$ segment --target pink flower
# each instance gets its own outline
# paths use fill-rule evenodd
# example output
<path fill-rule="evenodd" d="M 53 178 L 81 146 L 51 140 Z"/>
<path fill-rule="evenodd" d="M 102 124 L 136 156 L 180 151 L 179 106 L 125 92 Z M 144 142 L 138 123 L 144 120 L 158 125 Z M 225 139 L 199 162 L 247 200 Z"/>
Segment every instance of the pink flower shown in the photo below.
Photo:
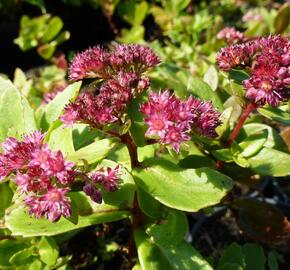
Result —
<path fill-rule="evenodd" d="M 202 102 L 198 99 L 191 97 L 186 101 L 182 101 L 168 91 L 164 91 L 163 93 L 150 93 L 148 102 L 142 104 L 140 110 L 145 116 L 144 122 L 148 125 L 148 129 L 145 135 L 150 137 L 152 136 L 158 138 L 160 143 L 171 145 L 176 152 L 179 152 L 180 143 L 191 139 L 190 134 L 191 130 L 194 129 L 202 135 L 213 137 L 217 136 L 215 128 L 221 123 L 219 119 L 220 113 L 215 110 L 209 102 Z"/>
<path fill-rule="evenodd" d="M 226 27 L 220 31 L 217 35 L 217 39 L 225 40 L 226 42 L 226 43 L 230 45 L 244 42 L 246 39 L 245 35 L 241 32 L 237 30 L 233 27 Z"/>
<path fill-rule="evenodd" d="M 249 99 L 253 100 L 256 104 L 263 105 L 267 103 L 272 106 L 275 107 L 279 105 L 281 101 L 287 101 L 290 96 L 289 82 L 287 82 L 287 77 L 289 80 L 289 72 L 287 68 L 284 72 L 284 67 L 280 67 L 274 63 L 268 63 L 258 62 L 255 66 L 253 70 L 253 74 L 250 79 L 244 81 L 244 85 L 247 91 L 245 96 Z"/>
<path fill-rule="evenodd" d="M 83 79 L 84 78 L 89 78 L 106 77 L 108 72 L 109 64 L 109 56 L 107 52 L 103 48 L 96 46 L 97 47 L 90 48 L 81 53 L 77 54 L 74 58 L 71 64 L 69 72 L 69 78 L 74 81 Z"/>
<path fill-rule="evenodd" d="M 71 208 L 69 198 L 65 196 L 69 189 L 63 188 L 51 188 L 47 193 L 41 196 L 36 196 L 34 195 L 26 197 L 25 202 L 26 205 L 29 209 L 29 215 L 33 215 L 37 218 L 45 217 L 53 222 L 57 222 L 61 216 L 68 217 L 71 215 Z"/>
<path fill-rule="evenodd" d="M 232 68 L 237 67 L 244 68 L 247 66 L 251 77 L 243 82 L 243 84 L 246 89 L 246 97 L 256 103 L 257 105 L 262 106 L 266 103 L 274 107 L 279 106 L 280 103 L 289 99 L 290 95 L 289 87 L 290 83 L 290 70 L 289 66 L 290 62 L 290 42 L 288 39 L 277 36 L 270 36 L 266 38 L 259 38 L 254 42 L 231 46 L 227 48 L 222 49 L 218 55 L 217 59 L 219 67 L 223 70 L 228 71 Z M 245 51 L 244 48 L 248 48 Z"/>
<path fill-rule="evenodd" d="M 161 61 L 159 59 L 150 48 L 139 45 L 117 45 L 112 51 L 108 51 L 98 46 L 96 47 L 90 48 L 83 52 L 76 55 L 71 64 L 70 69 L 69 76 L 72 81 L 79 80 L 86 78 L 100 78 L 107 79 L 117 74 L 121 71 L 130 72 L 133 70 L 134 72 L 139 74 L 156 65 Z"/>
<path fill-rule="evenodd" d="M 247 42 L 249 43 L 233 45 L 226 48 L 222 48 L 218 54 L 217 55 L 217 61 L 218 65 L 221 70 L 228 71 L 233 68 L 237 67 L 241 67 L 243 68 L 247 66 L 250 66 L 252 62 L 252 57 L 255 53 L 258 48 L 257 47 L 255 42 Z"/>

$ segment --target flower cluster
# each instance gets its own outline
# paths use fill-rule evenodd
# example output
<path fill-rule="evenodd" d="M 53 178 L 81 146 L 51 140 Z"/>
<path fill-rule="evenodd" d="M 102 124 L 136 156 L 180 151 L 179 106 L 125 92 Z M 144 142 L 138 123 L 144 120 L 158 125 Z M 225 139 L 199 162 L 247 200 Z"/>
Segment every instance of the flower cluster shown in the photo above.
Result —
<path fill-rule="evenodd" d="M 62 216 L 69 217 L 71 213 L 69 198 L 65 194 L 70 190 L 66 187 L 73 182 L 75 178 L 74 163 L 65 161 L 61 151 L 54 152 L 49 149 L 48 145 L 43 142 L 44 135 L 36 130 L 34 133 L 24 136 L 22 141 L 19 141 L 14 138 L 9 138 L 2 144 L 3 152 L 0 156 L 0 180 L 14 173 L 14 180 L 19 187 L 20 191 L 26 195 L 25 200 L 25 204 L 29 209 L 29 213 L 38 218 L 44 216 L 55 222 Z"/>
<path fill-rule="evenodd" d="M 102 203 L 102 196 L 100 191 L 96 185 L 100 185 L 104 187 L 107 192 L 114 192 L 118 190 L 119 174 L 120 174 L 119 170 L 119 166 L 114 167 L 116 168 L 102 168 L 92 174 L 89 181 L 88 180 L 86 184 L 83 188 L 83 191 L 94 201 L 98 203 Z"/>
<path fill-rule="evenodd" d="M 211 103 L 207 102 L 203 102 L 196 98 L 190 97 L 186 101 L 182 101 L 174 95 L 171 95 L 169 91 L 165 91 L 161 93 L 150 93 L 148 102 L 142 104 L 140 108 L 141 112 L 146 115 L 145 122 L 149 127 L 146 133 L 146 136 L 151 137 L 157 137 L 162 144 L 170 144 L 175 151 L 178 152 L 182 142 L 190 140 L 190 133 L 192 129 L 196 130 L 202 135 L 210 137 L 216 137 L 217 135 L 214 129 L 221 123 L 219 119 L 220 113 L 214 109 Z"/>
<path fill-rule="evenodd" d="M 227 71 L 236 67 L 243 68 L 247 67 L 250 72 L 251 77 L 243 82 L 246 91 L 246 97 L 260 106 L 264 105 L 266 103 L 274 107 L 278 106 L 281 101 L 287 101 L 290 96 L 290 92 L 289 88 L 290 82 L 290 70 L 289 66 L 290 60 L 290 42 L 288 39 L 278 36 L 270 36 L 267 38 L 261 38 L 254 41 L 243 44 L 230 46 L 230 47 L 222 49 L 217 56 L 217 61 L 220 69 Z"/>
<path fill-rule="evenodd" d="M 226 27 L 220 31 L 217 35 L 217 39 L 223 40 L 227 41 L 225 42 L 230 45 L 244 42 L 246 39 L 245 35 L 241 32 L 237 30 L 233 27 Z"/>
<path fill-rule="evenodd" d="M 79 96 L 75 102 L 66 106 L 64 115 L 60 118 L 65 124 L 70 125 L 78 121 L 90 124 L 95 127 L 101 127 L 107 124 L 117 121 L 121 116 L 130 101 L 149 87 L 149 81 L 148 77 L 142 75 L 143 72 L 159 63 L 159 59 L 150 48 L 137 45 L 118 45 L 111 51 L 107 51 L 100 47 L 94 47 L 76 55 L 71 65 L 69 76 L 71 80 L 80 80 L 86 78 L 95 78 L 102 79 L 98 89 L 97 93 L 85 92 Z"/>

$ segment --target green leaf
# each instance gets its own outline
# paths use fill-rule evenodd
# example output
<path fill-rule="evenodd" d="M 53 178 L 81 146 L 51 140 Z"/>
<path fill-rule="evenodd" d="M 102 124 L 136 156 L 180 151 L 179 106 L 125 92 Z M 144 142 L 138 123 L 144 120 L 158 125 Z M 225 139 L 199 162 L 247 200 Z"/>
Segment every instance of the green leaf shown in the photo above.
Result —
<path fill-rule="evenodd" d="M 114 148 L 117 144 L 118 140 L 117 138 L 106 138 L 108 139 L 103 139 L 95 142 L 78 150 L 73 153 L 69 154 L 67 158 L 72 161 L 75 162 L 80 165 L 83 165 L 84 161 L 84 160 L 89 164 L 91 164 L 99 161 L 105 158 Z"/>
<path fill-rule="evenodd" d="M 21 135 L 25 133 L 30 132 L 36 129 L 36 125 L 34 117 L 34 113 L 29 104 L 27 100 L 23 97 L 10 80 L 6 80 L 0 77 L 0 142 L 4 141 L 7 136 L 11 136 L 15 137 L 19 139 Z M 13 103 L 13 110 L 12 108 Z"/>
<path fill-rule="evenodd" d="M 268 136 L 268 132 L 267 130 L 263 130 L 265 131 L 259 134 L 255 134 L 251 135 L 244 140 L 240 143 L 239 144 L 242 150 L 241 155 L 245 157 L 249 157 L 257 153 L 263 146 L 267 140 Z"/>
<path fill-rule="evenodd" d="M 277 258 L 276 252 L 270 251 L 268 255 L 268 265 L 270 270 L 279 270 L 279 266 Z"/>
<path fill-rule="evenodd" d="M 8 208 L 10 205 L 12 200 L 13 194 L 13 192 L 9 186 L 9 182 L 2 182 L 4 183 L 0 183 L 0 196 L 1 200 L 0 207 L 0 218 L 2 218 L 4 216 L 6 208 Z"/>
<path fill-rule="evenodd" d="M 263 108 L 258 108 L 258 112 L 262 114 L 264 116 L 270 119 L 281 123 L 289 126 L 290 124 L 290 114 L 287 112 L 280 110 L 282 109 L 269 107 L 265 107 Z"/>
<path fill-rule="evenodd" d="M 69 196 L 75 196 L 78 201 L 79 220 L 77 225 L 62 217 L 57 223 L 53 223 L 43 218 L 38 220 L 29 216 L 26 209 L 21 205 L 14 208 L 12 206 L 10 211 L 6 211 L 5 222 L 5 226 L 11 231 L 13 235 L 20 235 L 25 237 L 40 236 L 51 236 L 97 224 L 115 221 L 118 220 L 123 219 L 129 216 L 128 208 L 121 209 L 107 204 L 98 204 L 91 201 L 89 197 L 82 192 L 71 192 Z"/>
<path fill-rule="evenodd" d="M 140 188 L 139 188 L 137 193 L 138 195 L 138 200 L 139 206 L 144 213 L 148 216 L 155 219 L 161 218 L 163 213 L 163 205 L 158 201 L 153 198 L 147 193 Z"/>
<path fill-rule="evenodd" d="M 229 73 L 229 78 L 231 79 L 236 83 L 241 85 L 245 79 L 246 80 L 250 78 L 250 77 L 245 71 L 239 70 L 231 69 Z"/>
<path fill-rule="evenodd" d="M 238 244 L 234 243 L 232 244 L 224 250 L 223 254 L 218 264 L 217 269 L 217 270 L 228 269 L 223 267 L 226 265 L 227 264 L 233 264 L 243 268 L 241 269 L 245 269 L 245 261 L 243 253 L 241 248 Z M 234 268 L 229 268 L 232 269 L 236 269 Z"/>
<path fill-rule="evenodd" d="M 265 268 L 265 263 L 266 259 L 264 254 L 263 249 L 260 245 L 247 243 L 242 247 L 242 251 L 245 257 L 245 260 L 246 266 L 245 270 L 253 270 L 251 269 L 260 270 L 264 270 Z"/>
<path fill-rule="evenodd" d="M 51 59 L 56 49 L 57 43 L 54 41 L 51 42 L 46 44 L 44 44 L 42 45 L 37 48 L 37 52 L 40 56 L 46 60 Z"/>
<path fill-rule="evenodd" d="M 59 255 L 59 249 L 53 237 L 47 237 L 43 236 L 40 241 L 39 244 L 39 252 L 40 258 L 45 264 L 49 266 L 53 266 L 56 262 Z"/>
<path fill-rule="evenodd" d="M 12 265 L 19 266 L 30 264 L 32 260 L 33 250 L 32 248 L 25 248 L 27 249 L 23 249 L 15 253 L 9 260 L 9 261 Z"/>
<path fill-rule="evenodd" d="M 56 128 L 49 133 L 49 137 L 48 141 L 47 141 L 50 147 L 50 149 L 55 151 L 60 150 L 63 154 L 66 157 L 75 153 L 72 137 L 72 127 L 66 127 L 62 125 L 57 128 Z"/>
<path fill-rule="evenodd" d="M 290 6 L 289 3 L 286 3 L 280 7 L 276 16 L 274 20 L 275 33 L 277 34 L 281 34 L 286 30 L 289 25 L 290 10 Z"/>
<path fill-rule="evenodd" d="M 138 186 L 148 193 L 148 194 L 167 206 L 177 209 L 187 211 L 197 211 L 202 208 L 218 203 L 232 187 L 232 182 L 230 178 L 210 168 L 186 169 L 182 169 L 175 164 L 167 160 L 159 158 L 153 158 L 145 161 L 142 168 L 136 168 L 133 172 L 134 178 Z"/>
<path fill-rule="evenodd" d="M 223 149 L 219 149 L 212 152 L 213 156 L 219 160 L 226 162 L 232 162 L 233 160 L 232 152 L 229 148 L 225 148 Z"/>
<path fill-rule="evenodd" d="M 190 77 L 188 81 L 187 87 L 189 94 L 192 94 L 198 97 L 204 101 L 211 101 L 214 107 L 218 109 L 219 111 L 223 111 L 223 104 L 219 97 L 217 93 L 213 91 L 209 85 L 200 79 L 196 77 Z"/>
<path fill-rule="evenodd" d="M 279 177 L 283 176 L 290 175 L 290 155 L 287 153 L 283 152 L 273 149 L 265 147 L 263 147 L 257 154 L 247 159 L 251 169 L 255 172 L 264 175 L 269 175 Z"/>
<path fill-rule="evenodd" d="M 152 240 L 148 238 L 142 230 L 139 229 L 134 232 L 134 234 L 137 247 L 138 256 L 141 266 L 143 270 L 172 270 L 176 269 L 189 270 L 212 270 L 211 266 L 205 261 L 195 249 L 184 241 L 182 241 L 178 244 L 166 248 L 155 244 Z"/>
<path fill-rule="evenodd" d="M 81 86 L 81 82 L 75 82 L 67 87 L 64 91 L 60 92 L 51 102 L 47 104 L 45 112 L 45 120 L 46 120 L 48 124 L 50 124 L 59 118 L 61 115 L 66 104 L 67 105 L 70 101 L 74 101 L 74 100 L 77 96 Z"/>
<path fill-rule="evenodd" d="M 123 28 L 121 31 L 121 37 L 118 37 L 117 40 L 123 43 L 129 44 L 130 43 L 139 43 L 143 41 L 145 30 L 144 26 L 140 25 L 134 25 L 130 30 Z"/>
<path fill-rule="evenodd" d="M 0 255 L 1 253 L 0 260 L 0 267 L 2 268 L 6 267 L 11 266 L 9 260 L 13 255 L 19 251 L 24 249 L 27 248 L 27 245 L 23 242 L 15 240 L 14 240 L 5 239 L 0 241 Z"/>
<path fill-rule="evenodd" d="M 53 16 L 49 21 L 41 39 L 41 42 L 44 43 L 50 42 L 61 30 L 63 26 L 63 22 L 62 21 L 58 16 Z"/>
<path fill-rule="evenodd" d="M 211 88 L 214 92 L 217 89 L 218 85 L 218 74 L 216 68 L 212 65 L 211 65 L 204 75 L 203 79 Z"/>
<path fill-rule="evenodd" d="M 156 224 L 152 224 L 147 228 L 146 232 L 156 244 L 166 247 L 177 244 L 183 240 L 188 229 L 188 224 L 187 219 L 185 214 L 179 211 L 173 210 L 169 210 L 169 212 L 165 220 L 162 220 L 162 221 L 160 225 Z"/>
<path fill-rule="evenodd" d="M 276 130 L 269 126 L 264 124 L 256 123 L 251 123 L 249 124 L 245 124 L 239 135 L 237 139 L 238 143 L 250 136 L 256 134 L 258 134 L 264 131 L 264 130 L 268 130 L 268 136 L 267 140 L 264 145 L 264 147 L 273 148 L 283 151 L 287 151 L 287 147 L 285 142 L 284 142 L 282 138 Z"/>

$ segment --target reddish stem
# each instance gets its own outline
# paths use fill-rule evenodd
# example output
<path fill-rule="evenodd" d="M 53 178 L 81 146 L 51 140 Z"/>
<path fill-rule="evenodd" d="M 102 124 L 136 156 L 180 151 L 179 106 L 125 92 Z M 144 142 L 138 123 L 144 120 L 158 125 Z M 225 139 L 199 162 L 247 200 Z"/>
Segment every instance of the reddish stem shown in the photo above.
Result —
<path fill-rule="evenodd" d="M 254 103 L 249 103 L 244 110 L 238 121 L 238 122 L 235 127 L 228 141 L 226 142 L 225 147 L 228 148 L 232 143 L 235 140 L 244 124 L 244 123 L 248 117 L 251 112 L 255 109 L 256 109 L 257 105 Z"/>

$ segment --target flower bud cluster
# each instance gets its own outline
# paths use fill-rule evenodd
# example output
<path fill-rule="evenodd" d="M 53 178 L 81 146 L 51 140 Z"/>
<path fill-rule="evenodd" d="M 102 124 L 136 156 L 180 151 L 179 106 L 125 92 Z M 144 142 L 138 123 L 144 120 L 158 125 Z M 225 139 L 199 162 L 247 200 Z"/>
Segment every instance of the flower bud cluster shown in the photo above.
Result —
<path fill-rule="evenodd" d="M 20 190 L 25 196 L 24 202 L 29 209 L 29 213 L 38 218 L 44 216 L 55 223 L 61 216 L 68 217 L 71 215 L 70 201 L 66 194 L 69 190 L 68 185 L 72 183 L 75 178 L 74 163 L 66 161 L 60 151 L 54 152 L 50 150 L 48 145 L 43 142 L 44 135 L 37 131 L 31 134 L 24 136 L 22 141 L 19 141 L 14 138 L 9 138 L 2 144 L 3 152 L 0 156 L 0 174 L 1 180 L 6 177 L 12 174 L 14 175 L 14 180 Z"/>
<path fill-rule="evenodd" d="M 266 38 L 261 38 L 254 41 L 243 44 L 235 45 L 222 49 L 217 56 L 217 61 L 220 68 L 225 71 L 228 71 L 233 68 L 246 68 L 250 73 L 250 79 L 244 80 L 243 84 L 246 89 L 246 97 L 260 106 L 264 105 L 266 103 L 274 107 L 278 106 L 282 101 L 287 101 L 290 97 L 290 92 L 289 88 L 290 84 L 290 70 L 289 66 L 290 60 L 290 42 L 288 39 L 278 36 L 270 36 Z"/>
<path fill-rule="evenodd" d="M 131 100 L 144 91 L 149 87 L 149 81 L 148 77 L 142 75 L 143 72 L 159 63 L 159 59 L 150 48 L 137 45 L 118 45 L 111 51 L 107 51 L 100 47 L 95 47 L 77 55 L 72 62 L 69 76 L 71 80 L 78 80 L 86 78 L 94 78 L 103 79 L 97 93 L 85 92 L 79 96 L 75 102 L 70 104 L 65 108 L 65 112 L 61 119 L 65 124 L 70 125 L 78 121 L 90 124 L 96 127 L 101 127 L 107 124 L 115 122 L 119 119 Z"/>
<path fill-rule="evenodd" d="M 96 171 L 91 174 L 90 179 L 85 185 L 82 190 L 94 201 L 98 203 L 102 203 L 102 196 L 101 192 L 98 188 L 98 186 L 103 186 L 106 191 L 109 192 L 114 192 L 118 190 L 119 174 L 120 174 L 119 170 L 119 166 L 114 167 L 116 168 L 102 168 Z"/>
<path fill-rule="evenodd" d="M 145 122 L 149 127 L 145 136 L 158 138 L 159 142 L 163 144 L 170 144 L 175 151 L 179 152 L 180 145 L 182 142 L 190 140 L 190 132 L 194 130 L 205 136 L 212 137 L 216 137 L 217 135 L 215 128 L 222 123 L 219 119 L 220 113 L 214 109 L 210 102 L 203 102 L 196 98 L 190 97 L 184 102 L 168 91 L 165 91 L 160 93 L 150 93 L 148 102 L 142 104 L 140 110 L 145 116 Z"/>

